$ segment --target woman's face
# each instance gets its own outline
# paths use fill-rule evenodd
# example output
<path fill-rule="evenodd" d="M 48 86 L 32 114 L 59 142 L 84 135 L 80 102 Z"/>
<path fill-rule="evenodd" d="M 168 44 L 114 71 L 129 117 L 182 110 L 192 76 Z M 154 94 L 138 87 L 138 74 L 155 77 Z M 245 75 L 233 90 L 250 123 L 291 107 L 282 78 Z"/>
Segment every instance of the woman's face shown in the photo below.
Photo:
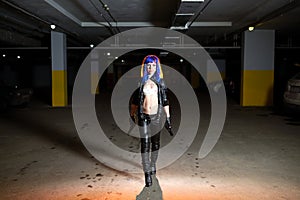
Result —
<path fill-rule="evenodd" d="M 146 64 L 148 76 L 149 75 L 151 78 L 156 71 L 156 63 L 155 62 L 151 62 Z"/>

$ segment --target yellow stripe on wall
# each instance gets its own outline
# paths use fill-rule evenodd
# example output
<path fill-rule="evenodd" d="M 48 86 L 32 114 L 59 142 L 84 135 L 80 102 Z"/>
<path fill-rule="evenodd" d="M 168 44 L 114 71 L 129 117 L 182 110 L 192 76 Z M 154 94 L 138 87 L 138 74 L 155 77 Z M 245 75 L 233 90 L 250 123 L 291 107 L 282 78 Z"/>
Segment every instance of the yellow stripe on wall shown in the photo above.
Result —
<path fill-rule="evenodd" d="M 222 78 L 222 80 L 225 80 L 226 76 L 226 73 L 224 72 L 220 72 L 220 74 Z"/>
<path fill-rule="evenodd" d="M 209 83 L 213 82 L 220 81 L 220 77 L 221 75 L 221 79 L 224 80 L 226 76 L 225 72 L 208 72 L 207 75 L 207 82 Z"/>
<path fill-rule="evenodd" d="M 274 75 L 274 71 L 272 70 L 246 70 L 242 71 L 242 77 L 241 98 L 241 105 L 244 106 L 269 106 L 273 105 L 273 95 Z"/>
<path fill-rule="evenodd" d="M 67 101 L 68 103 L 67 96 L 67 74 L 66 70 L 54 70 L 56 71 L 52 71 L 52 106 L 55 107 L 60 107 L 67 106 Z"/>
<path fill-rule="evenodd" d="M 98 88 L 99 74 L 97 73 L 92 73 L 91 76 L 91 94 L 99 94 L 99 86 Z"/>

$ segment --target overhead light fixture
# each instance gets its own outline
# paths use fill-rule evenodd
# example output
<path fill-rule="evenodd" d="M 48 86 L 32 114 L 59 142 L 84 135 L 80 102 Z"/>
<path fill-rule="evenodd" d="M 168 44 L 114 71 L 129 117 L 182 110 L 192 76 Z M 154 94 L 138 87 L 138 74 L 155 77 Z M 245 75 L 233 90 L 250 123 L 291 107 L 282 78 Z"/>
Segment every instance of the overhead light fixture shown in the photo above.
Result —
<path fill-rule="evenodd" d="M 20 59 L 22 57 L 18 56 L 17 55 L 17 59 Z"/>
<path fill-rule="evenodd" d="M 251 25 L 248 29 L 249 31 L 253 31 L 254 29 L 253 25 L 252 27 Z"/>
<path fill-rule="evenodd" d="M 109 9 L 108 5 L 106 4 L 104 4 L 103 7 L 107 12 Z"/>
<path fill-rule="evenodd" d="M 6 55 L 4 54 L 1 56 L 6 57 Z"/>
<path fill-rule="evenodd" d="M 95 46 L 92 44 L 90 44 L 90 47 L 93 48 Z"/>
<path fill-rule="evenodd" d="M 118 57 L 115 57 L 115 59 L 118 59 Z"/>
<path fill-rule="evenodd" d="M 181 2 L 204 2 L 204 0 L 181 0 Z"/>
<path fill-rule="evenodd" d="M 169 52 L 163 51 L 162 52 L 161 51 L 159 55 L 162 56 L 166 56 L 170 53 Z"/>
<path fill-rule="evenodd" d="M 189 28 L 186 26 L 171 26 L 170 29 L 173 30 L 186 30 Z"/>
<path fill-rule="evenodd" d="M 52 24 L 51 23 L 50 27 L 53 31 L 56 27 L 56 25 Z"/>
<path fill-rule="evenodd" d="M 177 13 L 174 15 L 179 16 L 193 16 L 195 14 L 193 13 Z"/>
<path fill-rule="evenodd" d="M 230 21 L 215 21 L 211 22 L 193 22 L 191 26 L 194 27 L 227 27 L 225 26 L 229 27 L 232 26 L 232 22 Z M 188 22 L 187 24 L 191 23 L 192 22 Z"/>
<path fill-rule="evenodd" d="M 109 51 L 107 54 L 107 56 L 110 56 L 111 55 Z"/>
<path fill-rule="evenodd" d="M 183 61 L 183 59 L 180 59 L 181 64 Z"/>
<path fill-rule="evenodd" d="M 175 36 L 171 37 L 172 36 L 167 36 L 163 38 L 168 39 L 180 39 L 180 37 L 179 36 Z"/>

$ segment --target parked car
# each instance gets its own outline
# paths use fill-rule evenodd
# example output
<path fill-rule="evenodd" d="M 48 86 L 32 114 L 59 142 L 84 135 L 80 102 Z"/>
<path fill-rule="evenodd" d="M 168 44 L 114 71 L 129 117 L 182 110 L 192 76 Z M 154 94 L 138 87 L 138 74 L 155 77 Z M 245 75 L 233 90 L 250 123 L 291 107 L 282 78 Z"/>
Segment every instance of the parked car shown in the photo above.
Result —
<path fill-rule="evenodd" d="M 28 105 L 33 94 L 33 90 L 30 88 L 23 88 L 16 85 L 15 86 L 11 86 L 7 85 L 2 81 L 0 81 L 0 110 L 4 110 L 9 107 L 16 107 L 16 106 L 20 107 L 24 107 Z"/>
<path fill-rule="evenodd" d="M 288 81 L 286 89 L 284 93 L 284 104 L 286 109 L 288 109 L 288 111 L 296 111 L 296 112 L 300 111 L 300 73 L 298 73 L 290 79 Z"/>

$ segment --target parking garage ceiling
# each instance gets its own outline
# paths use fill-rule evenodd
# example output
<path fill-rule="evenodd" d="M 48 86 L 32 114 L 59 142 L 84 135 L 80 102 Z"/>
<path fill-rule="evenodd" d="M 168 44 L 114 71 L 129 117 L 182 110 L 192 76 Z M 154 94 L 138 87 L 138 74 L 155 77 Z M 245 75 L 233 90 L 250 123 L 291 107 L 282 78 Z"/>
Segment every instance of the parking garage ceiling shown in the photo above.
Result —
<path fill-rule="evenodd" d="M 0 44 L 2 48 L 11 47 L 41 47 L 50 45 L 50 25 L 55 23 L 57 31 L 66 33 L 68 40 L 68 46 L 86 46 L 92 43 L 97 44 L 115 34 L 131 29 L 141 27 L 149 27 L 156 26 L 183 32 L 197 41 L 204 46 L 230 46 L 237 45 L 235 42 L 241 38 L 241 33 L 246 30 L 249 26 L 253 26 L 257 29 L 274 29 L 276 32 L 276 46 L 300 46 L 300 41 L 297 36 L 300 35 L 300 0 L 253 0 L 249 1 L 233 0 L 120 0 L 25 0 L 0 0 L 0 18 L 1 22 L 0 31 Z"/>

